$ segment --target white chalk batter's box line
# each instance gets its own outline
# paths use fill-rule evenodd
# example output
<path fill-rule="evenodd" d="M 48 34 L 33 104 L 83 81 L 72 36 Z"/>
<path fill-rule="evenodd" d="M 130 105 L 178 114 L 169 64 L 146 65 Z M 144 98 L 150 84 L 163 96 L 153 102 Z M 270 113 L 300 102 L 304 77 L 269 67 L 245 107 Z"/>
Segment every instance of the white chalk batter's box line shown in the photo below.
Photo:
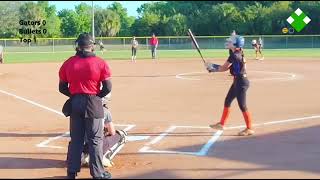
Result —
<path fill-rule="evenodd" d="M 210 128 L 201 126 L 198 127 L 194 126 L 172 126 L 148 143 L 142 148 L 138 151 L 144 153 L 163 153 L 193 155 L 200 156 L 204 156 L 219 138 L 222 134 L 222 131 L 218 131 L 214 133 L 210 140 L 197 152 L 191 152 L 171 151 L 167 151 L 151 150 L 149 146 L 152 144 L 156 144 L 171 132 L 178 128 Z M 39 108 L 43 109 L 61 116 L 65 116 L 62 113 L 49 107 L 43 105 L 33 101 L 11 93 L 0 89 L 0 93 L 7 95 L 24 102 L 32 105 Z M 264 126 L 278 124 L 284 124 L 294 122 L 310 120 L 320 119 L 320 115 L 315 115 L 313 116 L 304 117 L 298 118 L 288 119 L 282 120 L 272 121 L 260 124 L 253 124 L 254 127 L 260 126 Z M 57 140 L 61 138 L 69 136 L 69 132 L 68 132 L 56 137 L 50 138 L 36 145 L 38 147 L 60 148 L 64 147 L 54 146 L 49 146 L 48 144 L 53 141 Z M 123 130 L 129 131 L 137 125 L 128 125 L 117 125 L 119 126 L 123 126 L 127 127 Z M 142 140 L 149 139 L 151 136 L 135 136 L 134 139 L 138 139 Z M 245 126 L 235 126 L 233 127 L 228 127 L 224 130 L 234 129 L 245 128 Z"/>
<path fill-rule="evenodd" d="M 151 145 L 157 144 L 161 141 L 167 136 L 174 131 L 179 128 L 190 129 L 211 129 L 207 126 L 183 126 L 173 125 L 160 134 L 156 137 L 147 143 L 140 149 L 137 151 L 140 153 L 164 154 L 173 154 L 186 155 L 201 156 L 205 156 L 208 154 L 209 150 L 214 148 L 215 144 L 219 139 L 223 133 L 221 130 L 213 132 L 213 134 L 209 140 L 196 152 L 180 151 L 173 151 L 163 150 L 151 149 Z M 272 121 L 259 124 L 253 124 L 254 127 L 260 127 L 274 125 L 278 124 L 279 125 L 283 125 L 289 123 L 303 121 L 320 119 L 320 115 L 311 116 L 298 118 L 286 119 L 284 120 Z M 49 148 L 62 149 L 66 147 L 53 146 L 49 144 L 57 140 L 65 137 L 69 137 L 69 131 L 61 135 L 48 139 L 36 145 L 37 147 L 44 148 Z M 137 125 L 130 125 L 132 124 L 124 125 L 120 124 L 115 126 L 125 127 L 124 131 L 129 131 L 133 129 Z M 133 139 L 142 140 L 146 140 L 150 138 L 150 136 L 132 136 L 128 135 Z M 239 126 L 226 127 L 225 130 L 240 129 L 245 128 L 244 124 Z M 131 141 L 137 141 L 133 140 Z"/>
<path fill-rule="evenodd" d="M 58 136 L 52 138 L 48 138 L 48 139 L 43 141 L 36 145 L 36 147 L 43 148 L 47 148 L 62 149 L 66 147 L 59 146 L 55 146 L 49 145 L 49 144 L 62 138 L 70 137 L 70 132 L 68 131 L 69 132 L 65 132 L 65 133 Z M 133 127 L 134 129 L 135 125 L 127 124 L 115 124 L 115 126 L 120 127 L 126 127 L 122 130 L 126 131 L 130 131 Z"/>
<path fill-rule="evenodd" d="M 160 142 L 163 139 L 171 132 L 172 132 L 178 128 L 182 128 L 191 129 L 189 128 L 198 129 L 202 129 L 205 127 L 189 126 L 170 126 L 168 129 L 152 140 L 139 150 L 138 152 L 143 153 L 151 153 L 172 154 L 181 154 L 188 155 L 203 156 L 207 155 L 207 154 L 210 149 L 219 138 L 222 135 L 223 131 L 218 131 L 213 133 L 212 137 L 210 138 L 206 144 L 204 144 L 202 148 L 197 152 L 193 152 L 175 151 L 166 151 L 154 150 L 150 149 L 149 145 L 153 145 Z M 62 149 L 66 147 L 56 146 L 51 145 L 49 144 L 62 138 L 69 137 L 70 132 L 67 132 L 63 134 L 52 138 L 50 138 L 37 144 L 36 147 L 43 148 Z M 130 131 L 131 129 L 135 127 L 135 125 L 117 125 L 115 126 L 126 127 L 124 130 L 126 131 Z M 148 140 L 149 138 L 151 136 L 148 136 Z M 206 127 L 204 128 L 208 128 L 210 127 Z"/>
<path fill-rule="evenodd" d="M 200 150 L 196 152 L 176 151 L 171 151 L 161 150 L 151 149 L 150 145 L 154 145 L 158 143 L 163 139 L 170 133 L 174 131 L 174 130 L 178 128 L 195 129 L 210 129 L 210 127 L 206 126 L 170 126 L 166 131 L 162 133 L 151 141 L 145 144 L 139 151 L 141 153 L 149 153 L 170 154 L 180 154 L 187 155 L 202 156 L 206 156 L 210 149 L 213 149 L 215 144 L 223 133 L 224 132 L 220 130 L 215 132 L 212 136 L 207 142 L 208 143 L 204 144 Z M 320 115 L 316 115 L 314 116 L 304 117 L 300 118 L 296 118 L 281 120 L 267 122 L 259 124 L 253 124 L 253 127 L 257 127 L 273 125 L 279 124 L 277 125 L 283 124 L 301 121 L 320 119 Z M 246 128 L 245 124 L 238 126 L 226 127 L 223 129 L 227 130 L 238 129 Z"/>
<path fill-rule="evenodd" d="M 196 152 L 176 151 L 157 150 L 151 149 L 150 145 L 153 145 L 161 141 L 166 136 L 171 132 L 178 128 L 187 128 L 184 126 L 171 126 L 164 132 L 158 136 L 148 143 L 138 151 L 141 153 L 152 153 L 171 154 L 180 154 L 187 155 L 202 156 L 206 156 L 209 150 L 213 147 L 214 143 L 218 140 L 221 135 L 222 135 L 223 131 L 220 130 L 215 132 L 212 136 L 207 142 L 208 143 L 204 144 L 200 150 Z M 187 126 L 188 129 L 192 128 L 196 129 L 200 127 Z"/>

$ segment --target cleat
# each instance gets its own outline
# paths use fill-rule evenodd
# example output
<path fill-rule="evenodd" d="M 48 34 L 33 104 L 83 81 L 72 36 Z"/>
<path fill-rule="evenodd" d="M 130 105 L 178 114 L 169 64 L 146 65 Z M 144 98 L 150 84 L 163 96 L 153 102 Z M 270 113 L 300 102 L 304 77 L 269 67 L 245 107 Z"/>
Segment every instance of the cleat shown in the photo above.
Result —
<path fill-rule="evenodd" d="M 224 130 L 224 128 L 222 124 L 220 123 L 216 123 L 218 124 L 210 125 L 208 126 L 211 128 L 217 130 Z"/>
<path fill-rule="evenodd" d="M 101 177 L 95 177 L 92 179 L 111 179 L 112 177 L 110 173 L 108 172 L 104 172 Z"/>
<path fill-rule="evenodd" d="M 88 167 L 89 165 L 89 154 L 83 153 L 81 157 L 81 166 Z"/>
<path fill-rule="evenodd" d="M 114 163 L 109 159 L 105 156 L 103 156 L 103 158 L 102 163 L 104 167 L 110 167 L 114 166 Z"/>
<path fill-rule="evenodd" d="M 84 167 L 89 167 L 89 154 L 84 154 L 83 156 L 82 154 L 81 162 L 81 166 Z M 110 159 L 105 156 L 103 156 L 102 163 L 104 167 L 112 167 L 114 164 Z"/>
<path fill-rule="evenodd" d="M 254 134 L 255 132 L 251 129 L 246 128 L 246 129 L 238 133 L 239 136 L 250 136 Z"/>
<path fill-rule="evenodd" d="M 67 172 L 67 178 L 70 179 L 76 179 L 77 173 L 69 172 Z"/>

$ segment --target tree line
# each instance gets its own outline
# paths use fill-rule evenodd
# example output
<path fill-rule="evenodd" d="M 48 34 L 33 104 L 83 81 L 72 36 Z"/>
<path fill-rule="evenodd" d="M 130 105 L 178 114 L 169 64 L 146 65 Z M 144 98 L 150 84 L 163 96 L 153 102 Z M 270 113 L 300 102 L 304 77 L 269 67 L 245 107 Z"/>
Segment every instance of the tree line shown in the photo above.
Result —
<path fill-rule="evenodd" d="M 159 36 L 173 36 L 186 35 L 187 29 L 191 28 L 196 35 L 228 35 L 233 30 L 245 35 L 258 34 L 282 34 L 282 28 L 291 26 L 285 21 L 298 7 L 310 17 L 311 21 L 300 34 L 320 34 L 320 1 L 166 1 L 158 2 L 144 3 L 137 9 L 138 17 L 129 16 L 127 10 L 119 2 L 115 2 L 107 7 L 103 8 L 99 6 L 95 6 L 95 17 L 94 21 L 95 27 L 95 35 L 104 37 L 123 36 L 148 36 L 154 33 Z M 9 1 L 4 1 L 0 3 L 0 38 L 19 37 L 20 20 L 46 20 L 46 25 L 37 27 L 41 29 L 46 28 L 48 33 L 36 37 L 75 37 L 82 32 L 91 32 L 92 20 L 92 7 L 84 2 L 75 6 L 74 10 L 66 9 L 57 12 L 55 5 L 49 5 L 48 1 L 29 2 Z"/>

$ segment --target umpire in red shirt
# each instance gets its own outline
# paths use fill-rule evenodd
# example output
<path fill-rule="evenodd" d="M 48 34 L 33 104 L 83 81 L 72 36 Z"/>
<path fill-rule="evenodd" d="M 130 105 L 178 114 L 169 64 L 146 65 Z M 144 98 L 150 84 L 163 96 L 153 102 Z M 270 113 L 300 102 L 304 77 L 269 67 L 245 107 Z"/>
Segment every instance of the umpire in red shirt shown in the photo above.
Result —
<path fill-rule="evenodd" d="M 67 175 L 69 179 L 74 179 L 80 171 L 81 163 L 81 154 L 83 150 L 84 140 L 85 134 L 87 134 L 88 140 L 90 161 L 89 164 L 91 176 L 96 179 L 111 179 L 111 174 L 105 170 L 102 163 L 103 155 L 103 132 L 102 119 L 104 115 L 102 100 L 101 98 L 107 95 L 111 90 L 112 85 L 110 79 L 111 73 L 108 64 L 102 59 L 94 55 L 94 39 L 87 33 L 82 33 L 76 41 L 76 54 L 65 61 L 60 69 L 59 74 L 60 81 L 59 86 L 59 91 L 70 98 L 71 104 L 70 111 L 70 133 L 71 139 L 68 151 Z"/>

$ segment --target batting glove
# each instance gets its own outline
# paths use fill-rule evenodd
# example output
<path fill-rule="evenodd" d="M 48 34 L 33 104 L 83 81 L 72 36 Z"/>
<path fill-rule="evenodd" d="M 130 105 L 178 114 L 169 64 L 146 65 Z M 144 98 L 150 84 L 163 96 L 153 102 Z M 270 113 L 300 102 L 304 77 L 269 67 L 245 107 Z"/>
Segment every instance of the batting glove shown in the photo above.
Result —
<path fill-rule="evenodd" d="M 220 67 L 221 66 L 216 64 L 210 63 L 206 63 L 205 65 L 207 70 L 209 71 L 207 72 L 218 72 Z"/>

